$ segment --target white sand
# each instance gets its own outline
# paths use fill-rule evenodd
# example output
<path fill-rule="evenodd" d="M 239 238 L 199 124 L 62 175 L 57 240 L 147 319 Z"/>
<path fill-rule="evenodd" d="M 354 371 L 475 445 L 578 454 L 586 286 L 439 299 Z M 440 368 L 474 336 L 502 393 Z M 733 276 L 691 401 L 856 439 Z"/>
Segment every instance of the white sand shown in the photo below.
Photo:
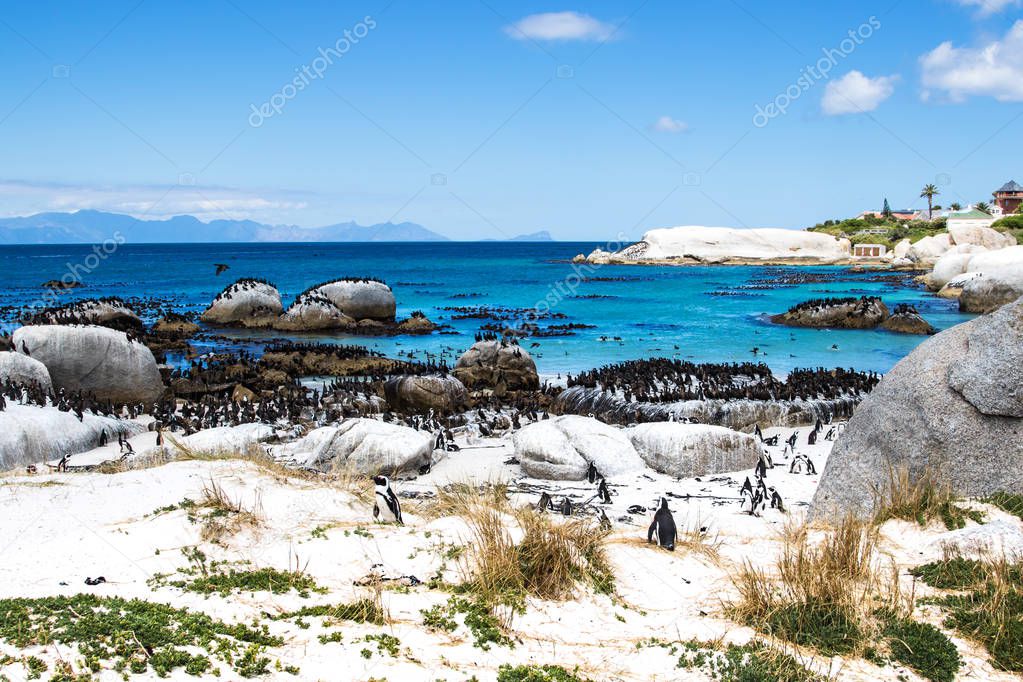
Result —
<path fill-rule="evenodd" d="M 388 576 L 415 575 L 425 582 L 446 565 L 445 580 L 459 581 L 457 564 L 442 558 L 445 548 L 467 542 L 465 524 L 458 518 L 425 519 L 419 512 L 426 502 L 402 498 L 406 527 L 372 523 L 371 506 L 325 482 L 282 477 L 243 460 L 174 462 L 153 468 L 116 474 L 80 473 L 0 476 L 0 597 L 30 597 L 87 592 L 160 601 L 206 613 L 229 622 L 244 622 L 307 605 L 346 603 L 369 595 L 352 583 L 376 570 Z M 529 599 L 527 613 L 514 618 L 511 629 L 517 646 L 479 650 L 464 626 L 449 634 L 426 631 L 419 610 L 446 602 L 450 594 L 422 586 L 382 593 L 391 622 L 384 626 L 341 623 L 344 643 L 319 643 L 320 619 L 307 617 L 310 627 L 303 630 L 292 621 L 263 621 L 287 643 L 268 652 L 272 660 L 301 667 L 299 677 L 271 671 L 270 678 L 294 680 L 494 680 L 500 664 L 558 664 L 595 680 L 661 680 L 706 679 L 702 674 L 676 669 L 677 656 L 662 647 L 636 647 L 648 639 L 748 641 L 755 633 L 724 618 L 721 605 L 734 595 L 728 572 L 743 561 L 766 566 L 776 556 L 778 532 L 788 520 L 801 519 L 818 483 L 818 476 L 790 475 L 780 447 L 772 449 L 777 467 L 768 473 L 768 483 L 778 488 L 790 510 L 788 516 L 770 509 L 759 519 L 741 513 L 737 501 L 679 498 L 687 494 L 735 498 L 748 470 L 712 480 L 676 480 L 648 471 L 611 480 L 614 502 L 605 510 L 616 526 L 608 547 L 620 597 L 615 600 L 580 589 L 575 599 L 559 603 Z M 198 544 L 209 557 L 286 569 L 299 563 L 330 593 L 308 597 L 263 593 L 205 597 L 166 586 L 151 591 L 147 579 L 188 565 L 180 549 Z M 561 484 L 523 479 L 517 465 L 504 463 L 513 453 L 509 440 L 486 439 L 443 458 L 428 475 L 394 484 L 398 493 L 428 493 L 449 482 L 532 484 L 551 487 L 556 502 L 566 493 L 582 503 L 596 491 L 584 481 Z M 153 510 L 189 498 L 197 500 L 208 481 L 214 481 L 262 518 L 261 525 L 226 539 L 223 547 L 200 541 L 200 528 L 181 510 L 152 516 Z M 649 513 L 618 521 L 634 503 L 652 509 L 659 497 L 667 494 L 679 527 L 705 527 L 720 544 L 720 562 L 680 549 L 672 554 L 645 544 Z M 935 540 L 945 533 L 943 528 L 922 529 L 899 521 L 884 526 L 884 548 L 903 570 L 941 556 Z M 891 667 L 882 670 L 862 661 L 823 660 L 796 653 L 808 666 L 843 680 L 917 679 L 913 674 Z M 966 661 L 960 679 L 1008 680 L 1016 678 L 992 670 L 982 650 L 955 638 Z M 401 639 L 400 655 L 375 654 L 368 660 L 359 652 L 377 647 L 358 641 L 367 634 L 387 632 Z M 0 643 L 0 654 L 37 655 L 51 663 L 61 658 L 78 663 L 78 653 L 58 644 L 22 652 Z M 831 442 L 807 446 L 803 427 L 800 450 L 809 453 L 819 472 L 823 471 Z M 101 452 L 83 453 L 77 460 L 95 462 L 117 455 L 116 442 Z M 988 519 L 1020 526 L 1019 520 L 987 507 Z M 137 452 L 153 446 L 155 433 L 131 439 Z M 0 668 L 11 680 L 25 677 L 21 663 Z M 90 588 L 83 580 L 102 574 L 109 582 Z M 217 661 L 225 681 L 239 676 Z M 769 429 L 765 435 L 788 436 L 792 429 Z M 515 503 L 535 502 L 537 495 L 516 496 Z M 104 670 L 99 679 L 120 679 L 116 673 Z M 171 679 L 195 679 L 178 670 Z M 351 531 L 363 527 L 371 537 Z"/>

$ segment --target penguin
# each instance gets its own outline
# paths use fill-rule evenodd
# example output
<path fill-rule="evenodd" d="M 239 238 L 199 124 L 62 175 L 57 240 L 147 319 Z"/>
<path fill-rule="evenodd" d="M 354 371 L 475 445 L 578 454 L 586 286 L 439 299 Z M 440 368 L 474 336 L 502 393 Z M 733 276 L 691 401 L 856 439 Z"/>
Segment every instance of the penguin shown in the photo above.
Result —
<path fill-rule="evenodd" d="M 769 487 L 770 496 L 770 507 L 777 510 L 782 513 L 786 513 L 784 506 L 783 500 L 781 496 L 774 487 Z"/>
<path fill-rule="evenodd" d="M 668 508 L 668 504 L 666 498 L 662 497 L 660 501 L 660 506 L 654 515 L 653 520 L 648 530 L 648 543 L 652 543 L 655 534 L 657 537 L 657 545 L 670 551 L 674 551 L 677 532 L 673 516 Z"/>
<path fill-rule="evenodd" d="M 601 504 L 612 504 L 611 496 L 605 479 L 601 476 L 598 488 L 598 494 L 601 500 Z"/>
<path fill-rule="evenodd" d="M 216 269 L 215 271 L 215 275 L 218 276 L 230 268 L 227 264 L 217 263 L 219 264 L 214 264 Z"/>
<path fill-rule="evenodd" d="M 758 479 L 762 479 L 766 477 L 767 469 L 765 461 L 763 457 L 759 457 L 755 470 L 755 475 Z"/>
<path fill-rule="evenodd" d="M 599 526 L 602 531 L 608 531 L 612 530 L 612 524 L 610 520 L 607 516 L 603 509 L 599 509 Z"/>
<path fill-rule="evenodd" d="M 385 476 L 377 476 L 373 478 L 375 486 L 375 502 L 373 510 L 374 519 L 386 522 L 391 521 L 397 522 L 400 525 L 404 525 L 402 520 L 400 504 L 397 497 L 390 486 L 389 479 Z"/>
<path fill-rule="evenodd" d="M 590 461 L 587 473 L 587 479 L 590 484 L 594 484 L 599 476 L 599 473 L 596 468 L 592 461 L 591 463 Z"/>
<path fill-rule="evenodd" d="M 560 509 L 561 513 L 565 516 L 571 516 L 573 513 L 573 508 L 571 500 L 566 496 L 563 500 Z"/>
<path fill-rule="evenodd" d="M 551 508 L 552 504 L 552 500 L 550 495 L 546 492 L 542 492 L 536 508 L 538 512 L 543 513 L 547 511 Z"/>
<path fill-rule="evenodd" d="M 759 426 L 759 424 L 755 424 L 754 433 L 754 434 L 758 440 L 763 441 L 763 434 Z"/>

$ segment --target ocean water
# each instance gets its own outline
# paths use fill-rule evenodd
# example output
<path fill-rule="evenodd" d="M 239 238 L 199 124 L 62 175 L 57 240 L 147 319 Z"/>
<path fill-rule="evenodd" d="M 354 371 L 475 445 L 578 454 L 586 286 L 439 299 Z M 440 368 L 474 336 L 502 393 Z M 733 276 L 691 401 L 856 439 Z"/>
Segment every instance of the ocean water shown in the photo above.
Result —
<path fill-rule="evenodd" d="M 699 362 L 763 361 L 780 374 L 797 367 L 842 367 L 885 372 L 925 338 L 879 331 L 794 329 L 770 324 L 765 318 L 808 298 L 870 294 L 882 296 L 886 304 L 911 303 L 939 330 L 970 319 L 958 312 L 956 303 L 940 299 L 919 288 L 874 280 L 877 273 L 857 274 L 844 267 L 687 266 L 573 266 L 572 256 L 591 251 L 598 243 L 446 242 L 442 243 L 361 243 L 121 245 L 101 259 L 89 245 L 0 246 L 0 307 L 50 303 L 40 285 L 77 269 L 86 287 L 60 294 L 60 302 L 99 296 L 155 298 L 174 310 L 201 312 L 221 289 L 240 277 L 261 277 L 278 285 L 286 308 L 295 295 L 313 284 L 343 276 L 370 276 L 384 279 L 395 291 L 399 319 L 418 309 L 436 323 L 450 325 L 457 334 L 372 338 L 341 335 L 286 335 L 301 340 L 360 344 L 393 356 L 442 359 L 452 364 L 487 319 L 451 320 L 454 305 L 549 310 L 566 318 L 540 322 L 540 326 L 571 323 L 593 325 L 568 337 L 523 339 L 544 375 L 572 372 L 622 360 L 652 357 L 676 357 Z M 285 337 L 278 331 L 221 332 L 258 349 L 266 339 Z M 793 283 L 788 278 L 801 275 L 830 280 Z M 231 268 L 218 278 L 213 263 L 227 263 Z M 212 341 L 198 344 L 204 351 L 218 345 Z M 16 325 L 8 319 L 0 327 L 8 331 Z"/>

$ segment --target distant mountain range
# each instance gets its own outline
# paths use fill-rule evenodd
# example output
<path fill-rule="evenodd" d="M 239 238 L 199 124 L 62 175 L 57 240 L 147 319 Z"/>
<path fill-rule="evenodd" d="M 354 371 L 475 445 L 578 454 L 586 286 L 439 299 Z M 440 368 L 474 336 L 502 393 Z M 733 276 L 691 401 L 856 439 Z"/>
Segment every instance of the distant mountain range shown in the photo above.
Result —
<path fill-rule="evenodd" d="M 365 226 L 350 222 L 312 228 L 306 228 L 293 225 L 270 225 L 248 220 L 214 220 L 206 223 L 191 215 L 182 215 L 160 220 L 143 220 L 128 215 L 92 210 L 81 210 L 74 212 L 46 212 L 23 217 L 0 218 L 0 244 L 47 244 L 100 243 L 120 233 L 127 243 L 273 242 L 424 242 L 449 241 L 448 237 L 411 222 L 374 224 Z M 548 231 L 540 231 L 501 241 L 553 241 Z"/>
<path fill-rule="evenodd" d="M 46 244 L 97 243 L 113 238 L 115 232 L 120 232 L 128 243 L 241 242 L 365 242 L 388 241 L 448 241 L 446 237 L 415 223 L 386 223 L 364 226 L 351 222 L 311 228 L 288 225 L 268 225 L 249 220 L 218 220 L 204 222 L 191 215 L 181 215 L 162 220 L 143 220 L 127 215 L 91 210 L 82 210 L 71 213 L 49 212 L 24 217 L 0 218 L 0 244 Z"/>
<path fill-rule="evenodd" d="M 548 231 L 543 230 L 532 233 L 525 234 L 503 240 L 488 239 L 483 241 L 504 241 L 527 242 L 539 242 L 554 241 L 554 239 Z"/>

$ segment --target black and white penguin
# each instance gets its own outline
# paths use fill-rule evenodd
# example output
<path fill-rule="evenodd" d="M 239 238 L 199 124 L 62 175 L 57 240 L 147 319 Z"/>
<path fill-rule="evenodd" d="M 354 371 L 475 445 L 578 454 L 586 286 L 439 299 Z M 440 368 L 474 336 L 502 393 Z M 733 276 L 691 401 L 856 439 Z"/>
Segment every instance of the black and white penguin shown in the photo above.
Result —
<path fill-rule="evenodd" d="M 566 496 L 563 500 L 560 509 L 561 513 L 565 516 L 571 516 L 573 513 L 573 506 L 571 500 Z"/>
<path fill-rule="evenodd" d="M 373 510 L 374 519 L 385 522 L 394 522 L 403 525 L 399 500 L 393 491 L 390 486 L 389 479 L 385 476 L 377 476 L 373 478 L 375 485 L 375 502 Z"/>
<path fill-rule="evenodd" d="M 612 530 L 612 523 L 605 513 L 603 509 L 599 509 L 599 525 L 600 529 L 604 531 L 608 531 Z"/>
<path fill-rule="evenodd" d="M 598 488 L 598 494 L 601 500 L 601 504 L 612 504 L 611 496 L 605 479 L 601 476 Z"/>
<path fill-rule="evenodd" d="M 763 434 L 759 426 L 759 424 L 755 424 L 754 434 L 758 440 L 763 441 Z"/>
<path fill-rule="evenodd" d="M 758 460 L 755 470 L 755 475 L 758 479 L 762 479 L 766 477 L 767 472 L 767 468 L 766 463 L 762 455 Z"/>
<path fill-rule="evenodd" d="M 591 463 L 590 461 L 587 473 L 587 479 L 590 484 L 594 484 L 600 475 L 592 461 Z"/>
<path fill-rule="evenodd" d="M 538 512 L 542 513 L 546 512 L 551 508 L 552 504 L 552 499 L 550 495 L 546 492 L 542 492 L 536 508 Z"/>
<path fill-rule="evenodd" d="M 769 487 L 770 496 L 770 507 L 773 509 L 777 509 L 779 512 L 786 513 L 782 497 L 774 487 Z"/>
<path fill-rule="evenodd" d="M 654 515 L 653 520 L 648 530 L 648 543 L 652 542 L 656 534 L 658 546 L 662 547 L 670 551 L 674 551 L 677 531 L 673 516 L 668 508 L 667 498 L 661 497 L 660 506 Z"/>
<path fill-rule="evenodd" d="M 817 473 L 814 464 L 807 455 L 800 453 L 795 456 L 790 467 L 790 473 L 799 474 L 815 475 Z"/>

